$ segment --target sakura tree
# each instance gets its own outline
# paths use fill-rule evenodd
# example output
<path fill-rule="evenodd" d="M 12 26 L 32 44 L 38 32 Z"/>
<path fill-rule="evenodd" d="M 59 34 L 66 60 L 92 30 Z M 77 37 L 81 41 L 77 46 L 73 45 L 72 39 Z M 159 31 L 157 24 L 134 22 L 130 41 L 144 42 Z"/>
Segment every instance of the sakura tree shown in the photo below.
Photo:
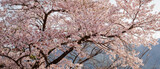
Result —
<path fill-rule="evenodd" d="M 120 65 L 123 67 L 129 66 L 135 69 L 141 68 L 139 67 L 143 65 L 142 59 L 138 58 L 139 52 L 135 51 L 134 48 L 143 45 L 151 49 L 151 46 L 157 44 L 157 39 L 153 38 L 153 34 L 160 29 L 160 25 L 159 21 L 160 13 L 153 13 L 152 10 L 154 7 L 154 5 L 148 5 L 153 0 L 116 0 L 116 5 L 110 3 L 109 0 L 1 0 L 0 2 L 2 7 L 0 10 L 0 19 L 1 17 L 0 26 L 0 62 L 1 60 L 0 68 L 16 68 L 23 69 L 30 68 L 34 69 L 41 68 L 39 69 L 50 68 L 81 68 L 84 62 L 95 56 L 100 52 L 103 51 L 110 56 L 110 60 L 116 59 L 118 55 L 118 61 L 114 62 L 113 67 Z M 83 49 L 86 47 L 85 44 L 89 45 L 87 46 L 95 45 L 98 49 L 93 52 L 89 53 Z M 66 56 L 74 52 L 77 54 L 73 60 L 66 59 Z M 52 60 L 49 60 L 50 54 L 52 54 L 57 57 Z M 85 59 L 77 62 L 75 62 L 77 57 Z M 62 54 L 55 53 L 59 50 L 63 52 Z"/>

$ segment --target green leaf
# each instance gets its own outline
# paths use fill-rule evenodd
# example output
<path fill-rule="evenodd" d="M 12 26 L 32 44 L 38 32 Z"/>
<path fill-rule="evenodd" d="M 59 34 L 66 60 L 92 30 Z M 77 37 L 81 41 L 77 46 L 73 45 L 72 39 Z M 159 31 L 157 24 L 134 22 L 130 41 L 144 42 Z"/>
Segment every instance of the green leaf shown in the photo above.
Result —
<path fill-rule="evenodd" d="M 29 58 L 35 60 L 36 58 L 36 56 L 32 55 L 28 56 L 31 57 Z"/>

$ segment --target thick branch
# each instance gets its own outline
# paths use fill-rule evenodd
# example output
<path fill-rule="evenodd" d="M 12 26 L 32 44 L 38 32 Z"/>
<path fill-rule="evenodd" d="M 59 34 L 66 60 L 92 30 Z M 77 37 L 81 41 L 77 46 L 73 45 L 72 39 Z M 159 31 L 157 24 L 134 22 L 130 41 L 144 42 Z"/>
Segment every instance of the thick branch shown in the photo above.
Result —
<path fill-rule="evenodd" d="M 77 54 L 73 60 L 73 63 L 75 63 L 76 59 L 77 59 L 79 54 Z"/>
<path fill-rule="evenodd" d="M 80 44 L 83 42 L 81 41 L 86 41 L 88 39 L 92 37 L 90 36 L 96 36 L 97 33 L 91 35 L 87 35 L 81 38 L 77 43 Z"/>
<path fill-rule="evenodd" d="M 29 56 L 30 55 L 25 55 L 16 60 L 17 62 L 21 60 L 25 57 Z"/>
<path fill-rule="evenodd" d="M 65 12 L 65 10 L 55 10 L 53 9 L 51 10 L 47 13 L 45 13 L 45 16 L 43 20 L 43 26 L 42 31 L 44 31 L 46 27 L 47 19 L 49 15 L 53 12 Z"/>
<path fill-rule="evenodd" d="M 57 48 L 51 48 L 53 49 L 49 50 L 48 55 L 54 50 Z"/>
<path fill-rule="evenodd" d="M 80 39 L 80 40 L 76 43 L 81 44 L 82 41 L 86 41 L 85 40 L 90 38 L 90 34 L 89 36 L 85 36 Z"/>
<path fill-rule="evenodd" d="M 13 61 L 21 68 L 20 64 L 18 64 L 18 62 L 14 59 L 13 58 L 6 55 L 0 54 L 0 56 L 6 57 L 7 58 Z M 23 69 L 23 68 L 22 67 L 22 69 Z"/>
<path fill-rule="evenodd" d="M 39 60 L 38 62 L 37 60 L 34 65 L 33 64 L 32 69 L 36 69 L 39 68 L 40 64 Z"/>
<path fill-rule="evenodd" d="M 47 67 L 51 65 L 52 64 L 56 64 L 61 60 L 68 54 L 72 51 L 73 51 L 74 47 L 71 47 L 70 49 L 66 51 L 60 56 L 56 59 L 54 60 L 45 67 Z"/>
<path fill-rule="evenodd" d="M 46 62 L 46 64 L 49 64 L 48 61 L 47 57 L 43 52 L 41 49 L 40 52 L 44 58 Z"/>
<path fill-rule="evenodd" d="M 87 61 L 100 53 L 101 49 L 100 48 L 97 52 L 84 60 L 78 63 L 80 63 L 81 64 Z"/>

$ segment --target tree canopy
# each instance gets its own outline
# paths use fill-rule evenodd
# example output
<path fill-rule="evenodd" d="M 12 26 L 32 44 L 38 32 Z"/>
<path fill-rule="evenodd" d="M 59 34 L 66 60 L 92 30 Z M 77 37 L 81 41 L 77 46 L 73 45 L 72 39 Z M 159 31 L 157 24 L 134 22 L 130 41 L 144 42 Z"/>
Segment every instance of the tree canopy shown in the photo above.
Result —
<path fill-rule="evenodd" d="M 31 68 L 35 69 L 38 68 L 81 68 L 84 62 L 97 55 L 101 50 L 110 56 L 110 60 L 116 59 L 118 55 L 118 61 L 115 62 L 112 67 L 120 66 L 124 67 L 129 66 L 135 69 L 139 69 L 143 65 L 143 61 L 138 56 L 139 52 L 137 52 L 134 48 L 139 47 L 137 46 L 143 45 L 151 49 L 151 46 L 157 44 L 157 39 L 153 38 L 153 34 L 157 31 L 159 31 L 160 23 L 159 24 L 160 13 L 152 13 L 154 6 L 148 4 L 153 0 L 116 0 L 116 5 L 110 3 L 109 0 L 2 0 L 0 1 L 2 8 L 0 11 L 0 19 L 1 17 L 0 26 L 0 60 L 2 63 L 0 67 L 11 68 L 18 68 L 22 69 Z M 86 43 L 92 45 L 92 44 L 99 48 L 94 54 L 90 55 L 85 51 L 81 49 L 83 49 Z M 78 54 L 75 58 L 75 60 L 70 60 L 65 58 L 70 52 L 75 52 Z M 55 54 L 53 55 L 58 57 L 50 61 L 48 57 L 50 54 Z M 84 58 L 84 60 L 75 63 L 76 57 Z M 59 50 L 63 52 L 62 54 L 53 53 Z"/>

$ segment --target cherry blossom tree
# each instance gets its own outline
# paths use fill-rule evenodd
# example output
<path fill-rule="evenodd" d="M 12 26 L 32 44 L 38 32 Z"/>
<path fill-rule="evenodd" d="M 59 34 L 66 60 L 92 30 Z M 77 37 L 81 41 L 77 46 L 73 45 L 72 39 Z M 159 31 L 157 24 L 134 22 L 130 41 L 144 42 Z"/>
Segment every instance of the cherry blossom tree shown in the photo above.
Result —
<path fill-rule="evenodd" d="M 112 61 L 110 61 L 108 55 L 107 55 L 104 53 L 100 53 L 95 57 L 91 58 L 91 59 L 84 63 L 82 64 L 84 64 L 83 68 L 86 69 L 89 67 L 93 67 L 95 69 L 116 69 L 114 68 L 123 69 L 133 69 L 129 66 L 123 67 L 120 65 L 114 65 L 118 60 L 119 62 L 119 57 L 118 56 Z M 141 51 L 139 55 L 138 56 L 141 60 L 143 57 L 143 61 L 144 66 L 142 67 L 140 68 L 144 68 L 145 65 L 146 67 L 146 63 L 148 63 L 148 60 L 151 60 L 149 59 L 154 56 L 151 56 L 151 52 L 150 54 L 151 50 L 149 50 L 146 46 L 144 49 L 140 49 Z M 139 51 L 137 49 L 137 48 L 135 50 Z M 156 62 L 155 64 L 157 64 Z"/>
<path fill-rule="evenodd" d="M 142 60 L 137 55 L 140 53 L 136 51 L 133 48 L 143 45 L 151 49 L 151 46 L 157 44 L 157 39 L 153 38 L 153 34 L 158 31 L 160 26 L 159 19 L 159 13 L 153 13 L 152 10 L 154 7 L 154 5 L 148 5 L 153 0 L 116 0 L 116 5 L 110 3 L 109 0 L 2 0 L 0 1 L 2 8 L 0 11 L 0 19 L 1 17 L 0 26 L 0 62 L 1 60 L 0 68 L 17 68 L 24 69 L 29 68 L 35 69 L 40 68 L 81 68 L 86 60 L 87 61 L 102 51 L 109 55 L 111 61 L 118 58 L 118 60 L 114 62 L 113 66 L 121 65 L 123 67 L 129 66 L 135 69 L 137 69 L 143 66 Z M 90 48 L 90 45 L 95 45 L 97 49 L 93 48 L 94 52 L 89 53 L 84 50 L 86 43 Z M 74 52 L 76 53 L 75 59 L 71 60 L 66 58 L 66 56 Z M 53 54 L 55 58 L 53 60 L 49 60 L 50 54 Z M 76 61 L 78 56 L 78 58 L 83 58 L 82 60 Z M 57 52 L 61 51 L 61 54 L 57 53 Z"/>

